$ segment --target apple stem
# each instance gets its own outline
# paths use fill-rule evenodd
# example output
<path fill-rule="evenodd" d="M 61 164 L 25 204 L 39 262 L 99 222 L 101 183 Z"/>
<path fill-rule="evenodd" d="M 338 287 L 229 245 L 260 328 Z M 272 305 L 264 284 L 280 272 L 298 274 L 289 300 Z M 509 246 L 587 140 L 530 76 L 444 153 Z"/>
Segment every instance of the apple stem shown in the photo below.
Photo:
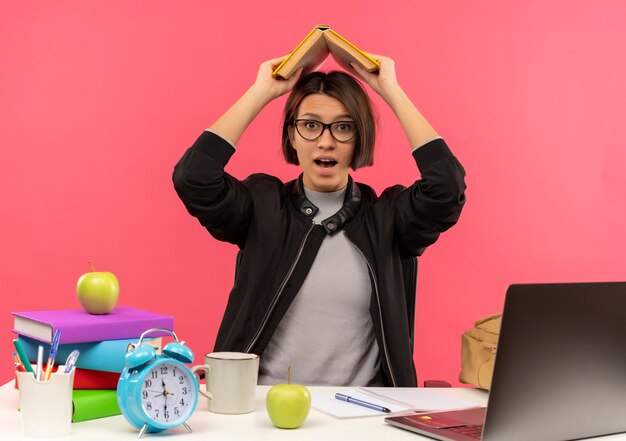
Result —
<path fill-rule="evenodd" d="M 288 384 L 290 384 L 291 370 L 291 366 L 288 366 Z"/>
<path fill-rule="evenodd" d="M 90 261 L 88 261 L 88 263 L 90 267 L 92 272 L 95 272 L 95 268 L 92 262 Z"/>

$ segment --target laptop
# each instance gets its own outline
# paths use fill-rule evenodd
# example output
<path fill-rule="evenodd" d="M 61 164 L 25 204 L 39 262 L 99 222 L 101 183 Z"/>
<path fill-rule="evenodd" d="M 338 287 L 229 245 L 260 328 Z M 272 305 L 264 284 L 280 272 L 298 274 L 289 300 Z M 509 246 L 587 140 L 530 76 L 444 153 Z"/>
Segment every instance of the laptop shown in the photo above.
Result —
<path fill-rule="evenodd" d="M 389 417 L 384 420 L 389 424 L 440 440 L 459 441 L 479 440 L 488 441 L 556 441 L 577 439 L 626 432 L 626 282 L 603 282 L 599 283 L 534 284 L 511 285 L 507 290 L 495 366 L 487 408 Z"/>

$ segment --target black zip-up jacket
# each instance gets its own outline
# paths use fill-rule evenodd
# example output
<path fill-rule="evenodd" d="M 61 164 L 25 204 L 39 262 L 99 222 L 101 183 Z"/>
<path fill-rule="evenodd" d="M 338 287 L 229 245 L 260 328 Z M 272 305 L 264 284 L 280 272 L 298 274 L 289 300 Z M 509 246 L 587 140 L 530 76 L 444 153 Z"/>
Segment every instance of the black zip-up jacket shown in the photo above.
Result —
<path fill-rule="evenodd" d="M 234 151 L 229 142 L 206 130 L 185 153 L 174 169 L 173 178 L 176 191 L 188 210 L 217 239 L 238 245 L 240 250 L 235 281 L 215 343 L 215 350 L 263 353 L 273 333 L 301 286 L 326 235 L 343 234 L 360 251 L 367 263 L 372 289 L 370 309 L 375 335 L 380 350 L 383 379 L 386 385 L 402 387 L 416 386 L 416 377 L 410 341 L 401 267 L 401 259 L 420 255 L 424 248 L 436 241 L 440 233 L 455 225 L 465 201 L 465 171 L 442 139 L 436 139 L 414 151 L 413 156 L 421 173 L 421 179 L 408 188 L 398 185 L 388 188 L 378 198 L 371 187 L 349 180 L 343 207 L 320 225 L 314 225 L 312 219 L 318 209 L 305 197 L 301 178 L 285 183 L 272 176 L 258 173 L 241 182 L 223 171 Z"/>

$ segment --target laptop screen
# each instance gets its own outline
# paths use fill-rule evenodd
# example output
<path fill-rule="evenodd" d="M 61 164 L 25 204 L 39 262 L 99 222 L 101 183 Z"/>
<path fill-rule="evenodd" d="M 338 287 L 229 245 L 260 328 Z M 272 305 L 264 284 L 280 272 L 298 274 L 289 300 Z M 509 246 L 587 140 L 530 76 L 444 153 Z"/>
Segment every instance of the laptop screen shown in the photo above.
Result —
<path fill-rule="evenodd" d="M 484 441 L 555 441 L 577 439 L 626 432 L 626 282 L 605 283 L 531 284 L 509 286 L 507 291 L 492 383 L 483 427 L 481 410 L 445 412 L 426 416 L 433 420 L 426 424 L 420 415 L 389 417 L 384 420 L 390 424 L 441 440 L 468 440 L 475 437 Z"/>
<path fill-rule="evenodd" d="M 566 440 L 622 432 L 626 431 L 626 282 L 605 283 L 530 284 L 511 285 L 507 292 L 492 384 L 482 440 Z"/>

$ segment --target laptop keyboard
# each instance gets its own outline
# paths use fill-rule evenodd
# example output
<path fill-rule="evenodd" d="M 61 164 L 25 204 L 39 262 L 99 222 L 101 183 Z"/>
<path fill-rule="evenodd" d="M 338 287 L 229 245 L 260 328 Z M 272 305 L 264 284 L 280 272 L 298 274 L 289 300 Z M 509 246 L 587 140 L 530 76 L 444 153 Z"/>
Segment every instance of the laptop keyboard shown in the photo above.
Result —
<path fill-rule="evenodd" d="M 447 428 L 447 430 L 477 439 L 481 439 L 482 432 L 483 426 L 481 425 L 468 425 L 464 426 L 458 427 L 453 427 Z"/>

